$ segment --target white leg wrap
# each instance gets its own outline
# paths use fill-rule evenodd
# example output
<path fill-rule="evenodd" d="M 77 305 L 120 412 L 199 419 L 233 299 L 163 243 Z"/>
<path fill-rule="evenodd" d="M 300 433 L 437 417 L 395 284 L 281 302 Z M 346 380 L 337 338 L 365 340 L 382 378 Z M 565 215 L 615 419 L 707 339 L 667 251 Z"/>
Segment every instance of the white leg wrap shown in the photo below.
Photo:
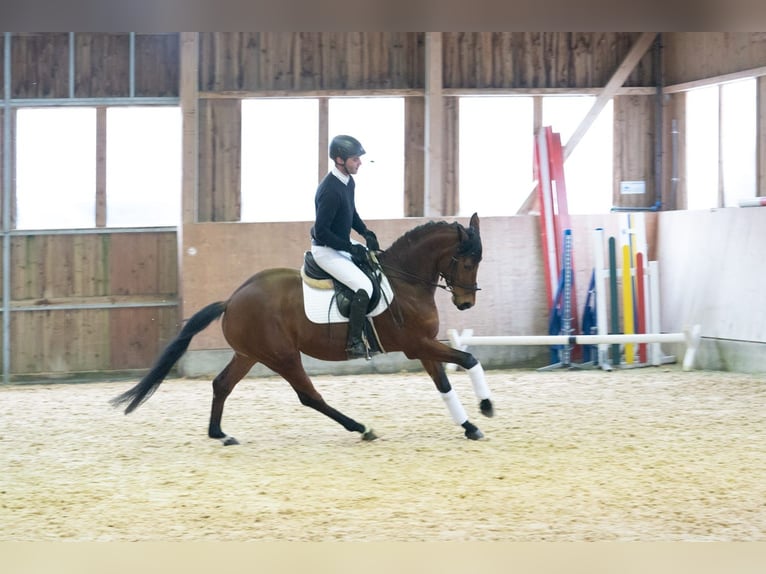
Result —
<path fill-rule="evenodd" d="M 483 368 L 480 363 L 478 363 L 467 371 L 470 377 L 476 397 L 480 400 L 491 398 L 491 394 L 486 382 Z"/>
<path fill-rule="evenodd" d="M 466 412 L 453 388 L 448 393 L 440 393 L 442 398 L 446 404 L 454 423 L 460 425 L 468 420 Z"/>

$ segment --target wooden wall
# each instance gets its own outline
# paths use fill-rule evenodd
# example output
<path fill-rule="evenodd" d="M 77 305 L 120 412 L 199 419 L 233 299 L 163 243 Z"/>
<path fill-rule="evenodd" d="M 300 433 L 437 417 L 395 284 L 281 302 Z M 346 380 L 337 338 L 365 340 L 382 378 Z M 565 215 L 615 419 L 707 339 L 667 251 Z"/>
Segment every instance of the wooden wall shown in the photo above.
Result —
<path fill-rule="evenodd" d="M 424 68 L 423 50 L 424 34 L 417 32 L 216 32 L 200 34 L 200 92 L 256 91 L 295 91 L 423 88 Z"/>
<path fill-rule="evenodd" d="M 766 32 L 669 32 L 663 34 L 664 69 L 665 85 L 679 84 L 766 66 Z"/>
<path fill-rule="evenodd" d="M 19 235 L 11 237 L 11 368 L 14 375 L 57 375 L 98 371 L 115 371 L 146 368 L 178 331 L 178 274 L 176 233 L 148 232 Z"/>
<path fill-rule="evenodd" d="M 445 32 L 443 36 L 444 88 L 599 88 L 605 86 L 641 33 L 515 32 Z M 646 55 L 624 83 L 628 86 L 650 86 L 655 82 L 651 55 Z"/>
<path fill-rule="evenodd" d="M 613 111 L 613 205 L 620 207 L 650 207 L 656 202 L 655 156 L 657 127 L 655 122 L 657 96 L 640 96 L 618 96 L 614 98 Z M 631 194 L 621 195 L 620 190 L 620 181 L 645 181 L 645 194 Z"/>
<path fill-rule="evenodd" d="M 70 86 L 69 75 L 69 33 L 14 33 L 11 40 L 12 98 L 68 98 L 72 88 L 74 97 L 126 97 L 130 95 L 130 63 L 129 34 L 74 33 L 74 87 Z M 179 38 L 177 34 L 135 34 L 135 96 L 171 97 L 178 96 L 179 74 Z"/>

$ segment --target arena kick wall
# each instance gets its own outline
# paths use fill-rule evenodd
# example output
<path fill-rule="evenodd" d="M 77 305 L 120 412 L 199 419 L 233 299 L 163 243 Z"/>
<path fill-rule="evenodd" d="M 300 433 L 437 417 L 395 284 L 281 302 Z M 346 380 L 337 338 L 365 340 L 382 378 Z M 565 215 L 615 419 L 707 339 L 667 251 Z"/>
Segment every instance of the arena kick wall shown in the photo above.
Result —
<path fill-rule="evenodd" d="M 766 373 L 766 299 L 763 295 L 766 278 L 758 251 L 766 242 L 766 208 L 646 213 L 649 260 L 658 260 L 660 271 L 662 332 L 678 332 L 693 324 L 701 324 L 703 337 L 695 368 Z M 493 217 L 480 215 L 484 257 L 479 274 L 480 290 L 475 308 L 461 312 L 452 307 L 448 294 L 437 290 L 436 299 L 441 318 L 440 338 L 447 342 L 447 329 L 473 329 L 475 335 L 543 335 L 548 333 L 548 310 L 546 306 L 538 215 Z M 182 236 L 182 314 L 186 318 L 211 301 L 225 299 L 245 279 L 262 268 L 278 266 L 299 266 L 308 244 L 309 221 L 285 223 L 205 223 L 184 225 Z M 581 312 L 593 263 L 591 232 L 597 227 L 603 227 L 607 236 L 619 234 L 619 214 L 572 216 L 575 276 L 578 316 Z M 216 323 L 195 338 L 178 367 L 183 376 L 214 376 L 232 356 Z M 487 368 L 544 366 L 550 363 L 549 347 L 499 346 L 471 349 Z M 394 372 L 420 369 L 420 363 L 408 360 L 401 353 L 390 353 L 367 362 L 359 360 L 343 363 L 328 363 L 306 358 L 309 374 L 328 373 Z M 427 221 L 424 217 L 393 220 L 369 220 L 384 247 L 408 230 Z M 668 353 L 683 358 L 683 347 L 669 344 L 663 348 Z M 272 374 L 268 369 L 256 365 L 250 375 Z M 454 218 L 466 225 L 468 218 Z"/>

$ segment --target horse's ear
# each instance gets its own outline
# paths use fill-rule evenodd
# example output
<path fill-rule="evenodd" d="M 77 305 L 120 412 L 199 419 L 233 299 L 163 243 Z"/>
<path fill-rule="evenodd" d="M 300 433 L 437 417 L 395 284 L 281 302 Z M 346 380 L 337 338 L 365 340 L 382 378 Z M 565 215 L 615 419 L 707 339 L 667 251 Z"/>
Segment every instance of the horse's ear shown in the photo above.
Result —
<path fill-rule="evenodd" d="M 476 212 L 471 216 L 469 226 L 475 230 L 478 233 L 480 229 L 480 223 L 479 218 Z"/>

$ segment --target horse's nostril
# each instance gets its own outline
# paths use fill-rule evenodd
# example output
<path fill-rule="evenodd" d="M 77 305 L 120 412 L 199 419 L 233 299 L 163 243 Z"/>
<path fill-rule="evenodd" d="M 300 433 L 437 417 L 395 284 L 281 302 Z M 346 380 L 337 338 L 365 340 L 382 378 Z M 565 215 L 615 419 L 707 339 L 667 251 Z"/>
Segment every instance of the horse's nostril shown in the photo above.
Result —
<path fill-rule="evenodd" d="M 468 302 L 463 302 L 465 303 L 461 303 L 458 307 L 459 310 L 465 310 L 470 308 L 474 305 L 472 303 Z"/>

